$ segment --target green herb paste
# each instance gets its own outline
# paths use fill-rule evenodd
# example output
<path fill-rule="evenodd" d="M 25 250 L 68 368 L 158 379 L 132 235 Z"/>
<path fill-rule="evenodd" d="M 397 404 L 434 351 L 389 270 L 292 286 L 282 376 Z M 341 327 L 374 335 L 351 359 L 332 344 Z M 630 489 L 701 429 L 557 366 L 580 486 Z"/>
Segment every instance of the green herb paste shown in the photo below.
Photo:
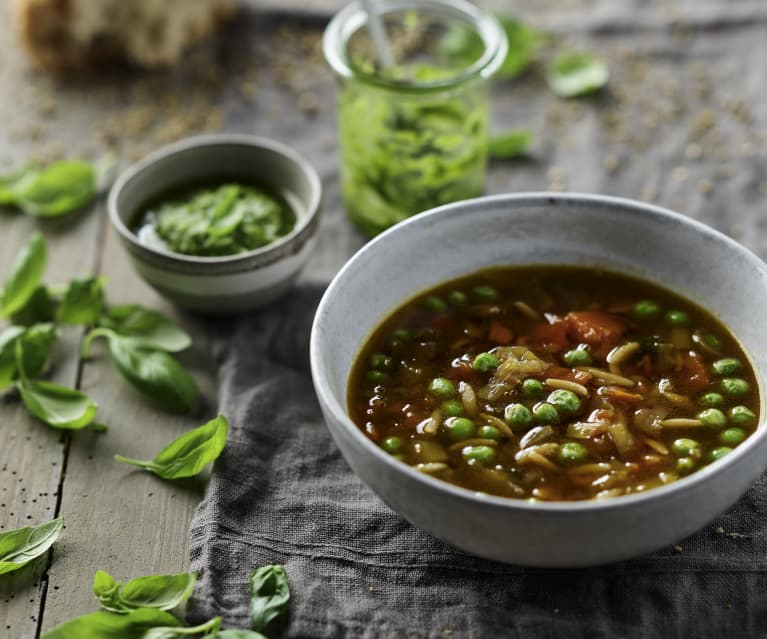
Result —
<path fill-rule="evenodd" d="M 294 227 L 296 219 L 294 212 L 283 199 L 261 188 L 237 183 L 226 183 L 219 186 L 189 188 L 177 191 L 148 205 L 142 213 L 137 235 L 142 243 L 161 247 L 182 254 L 209 257 L 232 255 L 252 250 L 269 244 L 286 235 Z"/>
<path fill-rule="evenodd" d="M 339 95 L 339 126 L 342 162 L 342 191 L 347 214 L 367 235 L 374 235 L 414 214 L 435 206 L 480 195 L 484 187 L 487 151 L 488 102 L 487 84 L 470 82 L 450 90 L 424 93 L 404 91 L 393 93 L 351 81 L 341 88 Z M 411 76 L 419 81 L 441 79 L 438 75 L 429 77 L 428 70 L 411 68 Z"/>

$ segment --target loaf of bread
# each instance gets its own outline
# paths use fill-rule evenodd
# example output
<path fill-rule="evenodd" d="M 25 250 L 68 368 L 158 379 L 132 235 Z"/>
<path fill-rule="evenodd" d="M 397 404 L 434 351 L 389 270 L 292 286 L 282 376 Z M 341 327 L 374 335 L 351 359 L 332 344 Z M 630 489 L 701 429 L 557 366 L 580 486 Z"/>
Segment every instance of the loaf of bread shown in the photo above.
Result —
<path fill-rule="evenodd" d="M 235 0 L 9 0 L 12 20 L 22 42 L 38 66 L 47 70 L 75 69 L 96 66 L 117 60 L 144 67 L 168 66 L 175 63 L 187 47 L 205 37 L 235 11 Z"/>

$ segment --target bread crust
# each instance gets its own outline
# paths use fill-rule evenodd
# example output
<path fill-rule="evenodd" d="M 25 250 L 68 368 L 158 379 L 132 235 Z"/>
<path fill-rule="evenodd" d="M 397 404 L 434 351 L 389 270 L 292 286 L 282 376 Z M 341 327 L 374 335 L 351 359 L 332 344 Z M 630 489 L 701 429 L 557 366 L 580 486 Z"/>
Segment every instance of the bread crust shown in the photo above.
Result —
<path fill-rule="evenodd" d="M 8 0 L 11 19 L 20 40 L 36 66 L 47 71 L 82 70 L 120 61 L 144 68 L 175 65 L 185 49 L 209 35 L 236 11 L 235 0 Z"/>

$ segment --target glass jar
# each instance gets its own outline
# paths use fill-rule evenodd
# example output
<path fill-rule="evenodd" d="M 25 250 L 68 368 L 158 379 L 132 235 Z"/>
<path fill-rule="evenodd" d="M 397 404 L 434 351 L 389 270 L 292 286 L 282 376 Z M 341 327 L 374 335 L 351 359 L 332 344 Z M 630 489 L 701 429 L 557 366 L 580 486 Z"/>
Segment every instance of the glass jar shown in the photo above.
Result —
<path fill-rule="evenodd" d="M 384 67 L 378 59 L 362 5 L 356 2 L 341 10 L 328 25 L 323 39 L 324 55 L 338 78 L 338 125 L 343 203 L 351 220 L 370 237 L 415 214 L 438 205 L 477 196 L 483 192 L 486 174 L 489 109 L 489 79 L 505 59 L 508 46 L 504 32 L 496 18 L 463 0 L 379 0 L 377 7 L 386 32 L 393 64 Z"/>

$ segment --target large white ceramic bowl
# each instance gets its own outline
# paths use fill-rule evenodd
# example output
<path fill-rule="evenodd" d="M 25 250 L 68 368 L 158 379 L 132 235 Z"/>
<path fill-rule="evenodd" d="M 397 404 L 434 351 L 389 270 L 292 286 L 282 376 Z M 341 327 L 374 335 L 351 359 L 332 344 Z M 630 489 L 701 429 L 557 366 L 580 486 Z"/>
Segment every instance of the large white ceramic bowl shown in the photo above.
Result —
<path fill-rule="evenodd" d="M 480 198 L 447 205 L 406 220 L 369 243 L 350 260 L 331 283 L 317 311 L 311 339 L 311 364 L 315 386 L 327 425 L 351 468 L 390 506 L 415 525 L 468 552 L 491 559 L 525 565 L 570 567 L 599 564 L 635 556 L 669 545 L 699 529 L 735 502 L 767 467 L 767 430 L 762 423 L 756 433 L 724 458 L 676 482 L 644 493 L 600 501 L 535 503 L 478 494 L 421 473 L 390 456 L 364 436 L 347 415 L 347 384 L 352 363 L 367 337 L 384 317 L 415 294 L 445 281 L 489 266 L 521 264 L 564 264 L 597 265 L 650 280 L 681 293 L 714 313 L 733 331 L 756 366 L 761 401 L 767 367 L 767 345 L 763 318 L 767 316 L 767 266 L 745 248 L 718 232 L 684 216 L 657 207 L 623 199 L 591 195 L 531 193 Z"/>
<path fill-rule="evenodd" d="M 245 311 L 268 303 L 288 290 L 307 261 L 315 244 L 321 200 L 321 184 L 317 174 L 310 164 L 290 148 L 273 140 L 240 134 L 214 134 L 188 138 L 159 149 L 126 170 L 113 185 L 107 201 L 110 219 L 139 275 L 160 293 L 179 306 L 191 310 L 217 314 Z M 176 186 L 216 180 L 248 179 L 267 186 L 284 196 L 296 213 L 296 223 L 291 232 L 271 244 L 245 253 L 221 257 L 196 257 L 167 251 L 141 243 L 132 229 L 135 216 L 148 201 Z"/>

